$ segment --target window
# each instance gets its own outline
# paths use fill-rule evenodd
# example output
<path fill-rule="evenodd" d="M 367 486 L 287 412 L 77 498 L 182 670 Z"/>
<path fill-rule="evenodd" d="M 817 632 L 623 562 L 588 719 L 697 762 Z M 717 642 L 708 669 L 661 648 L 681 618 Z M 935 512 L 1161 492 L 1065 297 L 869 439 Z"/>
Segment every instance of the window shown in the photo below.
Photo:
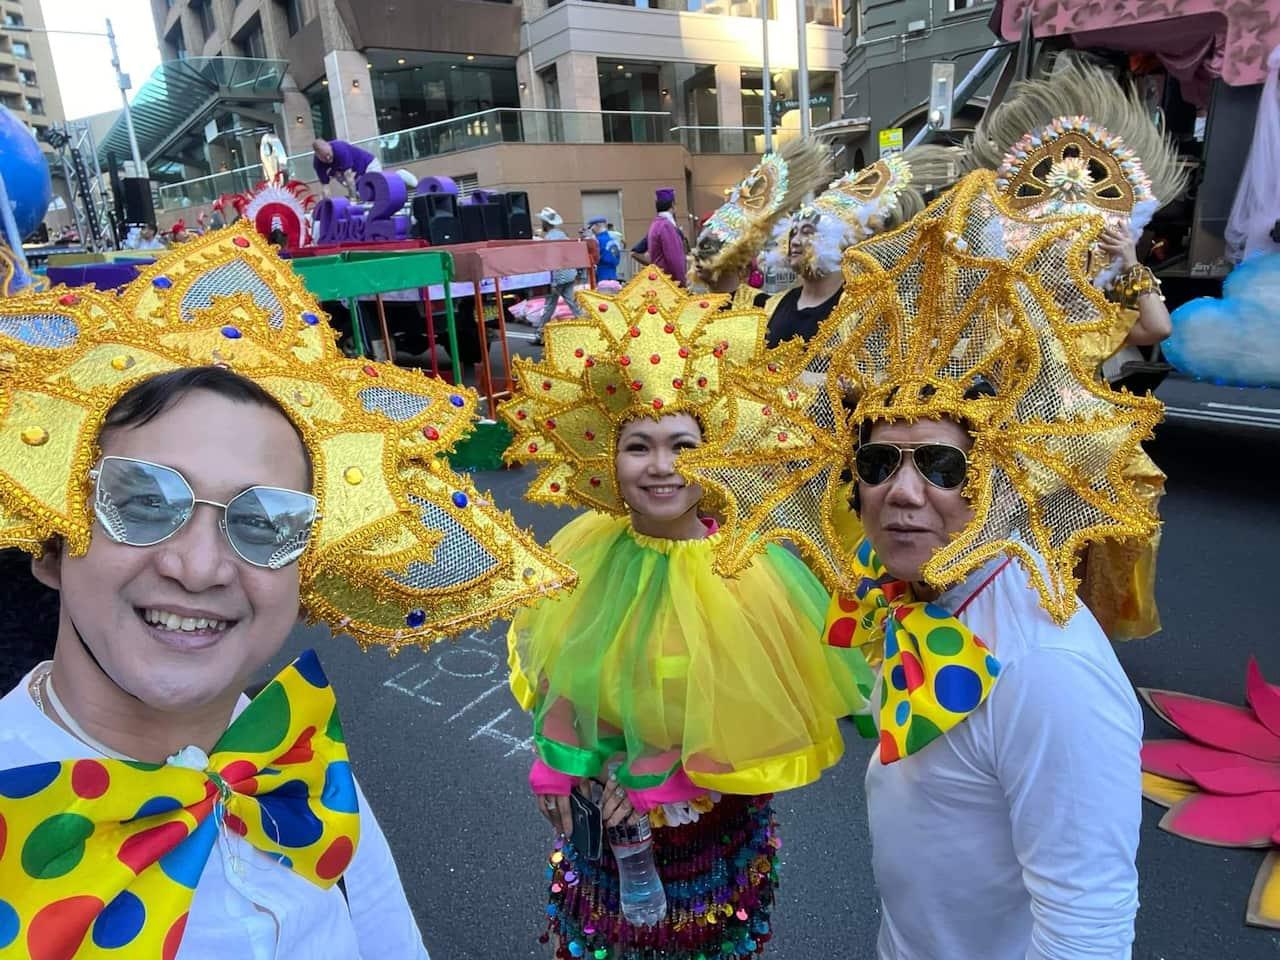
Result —
<path fill-rule="evenodd" d="M 24 59 L 32 59 L 30 48 L 28 43 L 21 41 L 12 41 L 12 49 L 15 56 Z"/>
<path fill-rule="evenodd" d="M 34 87 L 38 86 L 37 74 L 31 70 L 24 69 L 19 72 L 20 79 L 23 85 L 30 87 Z"/>
<path fill-rule="evenodd" d="M 202 36 L 205 40 L 212 36 L 216 29 L 211 0 L 193 0 L 190 6 L 197 15 L 200 25 Z"/>
<path fill-rule="evenodd" d="M 275 0 L 281 8 L 286 20 L 288 35 L 292 37 L 302 29 L 304 22 L 301 0 Z"/>
<path fill-rule="evenodd" d="M 255 15 L 236 38 L 235 42 L 245 57 L 257 59 L 267 59 L 267 53 L 261 20 L 259 15 Z"/>
<path fill-rule="evenodd" d="M 318 82 L 307 88 L 304 92 L 309 104 L 312 127 L 316 137 L 328 140 L 336 137 L 333 119 L 332 105 L 328 90 L 328 85 L 322 82 Z"/>
<path fill-rule="evenodd" d="M 181 60 L 187 58 L 188 54 L 180 21 L 174 27 L 166 37 L 166 43 L 172 53 L 173 58 Z"/>
<path fill-rule="evenodd" d="M 4 19 L 5 25 L 10 27 L 17 26 L 23 26 L 25 23 L 24 19 L 21 14 L 13 13 L 6 13 Z"/>
<path fill-rule="evenodd" d="M 952 12 L 960 11 L 990 4 L 993 0 L 948 0 L 948 9 Z"/>
<path fill-rule="evenodd" d="M 787 118 L 788 114 L 797 112 L 799 107 L 797 74 L 792 70 L 772 71 L 770 90 L 770 109 L 775 127 L 799 126 L 798 117 Z M 835 73 L 826 71 L 809 71 L 809 98 L 811 123 L 815 127 L 832 120 L 835 95 Z M 740 72 L 742 96 L 743 125 L 747 127 L 763 127 L 764 122 L 762 77 L 760 69 L 742 68 Z"/>
<path fill-rule="evenodd" d="M 514 58 L 490 56 L 467 57 L 455 54 L 397 50 L 369 51 L 372 67 L 370 77 L 379 129 L 384 131 L 401 130 L 487 111 L 519 107 L 519 97 Z M 513 114 L 493 114 L 488 119 L 489 123 L 506 122 Z"/>
<path fill-rule="evenodd" d="M 34 115 L 44 115 L 45 111 L 43 100 L 39 98 L 27 98 L 25 102 L 27 112 Z"/>
<path fill-rule="evenodd" d="M 840 0 L 805 0 L 805 23 L 837 27 L 841 25 L 840 6 Z"/>

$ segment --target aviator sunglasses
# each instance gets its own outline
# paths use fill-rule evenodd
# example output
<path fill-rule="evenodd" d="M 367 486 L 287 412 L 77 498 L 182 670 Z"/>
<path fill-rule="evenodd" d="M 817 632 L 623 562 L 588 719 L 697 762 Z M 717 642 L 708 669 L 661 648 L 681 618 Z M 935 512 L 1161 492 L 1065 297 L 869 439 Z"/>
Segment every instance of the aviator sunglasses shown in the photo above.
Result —
<path fill-rule="evenodd" d="M 925 443 L 914 446 L 904 446 L 883 442 L 868 442 L 859 446 L 855 455 L 855 467 L 858 479 L 870 486 L 880 485 L 891 479 L 900 467 L 904 458 L 910 459 L 919 475 L 932 486 L 945 490 L 956 490 L 964 484 L 969 460 L 964 451 L 950 444 L 938 443 Z"/>
<path fill-rule="evenodd" d="M 131 458 L 108 456 L 89 475 L 94 484 L 94 513 L 108 536 L 117 543 L 139 547 L 153 546 L 171 538 L 187 524 L 199 503 L 222 511 L 219 526 L 237 556 L 253 566 L 276 570 L 295 562 L 306 549 L 317 514 L 317 501 L 312 495 L 298 491 L 268 486 L 250 486 L 225 504 L 196 497 L 186 478 L 174 468 Z"/>

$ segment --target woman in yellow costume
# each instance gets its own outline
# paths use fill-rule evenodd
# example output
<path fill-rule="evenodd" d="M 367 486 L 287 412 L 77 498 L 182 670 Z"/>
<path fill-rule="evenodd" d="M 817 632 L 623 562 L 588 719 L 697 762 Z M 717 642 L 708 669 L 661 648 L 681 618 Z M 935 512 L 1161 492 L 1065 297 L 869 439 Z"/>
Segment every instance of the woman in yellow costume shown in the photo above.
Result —
<path fill-rule="evenodd" d="M 721 310 L 725 295 L 691 296 L 651 267 L 612 298 L 582 291 L 583 318 L 549 324 L 542 362 L 517 361 L 518 394 L 500 409 L 515 435 L 507 458 L 539 465 L 529 500 L 588 508 L 555 536 L 550 550 L 581 577 L 579 589 L 515 618 L 509 636 L 512 688 L 521 705 L 533 712 L 537 758 L 529 779 L 541 810 L 562 834 L 550 862 L 550 928 L 559 958 L 689 958 L 758 952 L 770 937 L 777 841 L 769 796 L 813 781 L 843 753 L 837 718 L 859 708 L 871 675 L 855 651 L 824 651 L 816 641 L 828 599 L 824 588 L 801 562 L 785 550 L 771 547 L 731 581 L 712 572 L 712 550 L 724 534 L 708 516 L 701 488 L 683 481 L 673 469 L 677 454 L 719 437 L 744 417 L 767 427 L 772 410 L 732 411 L 720 399 L 728 368 L 763 356 L 764 313 Z M 570 840 L 570 793 L 586 796 L 602 788 L 601 815 L 610 824 L 648 814 L 668 911 L 656 926 L 634 926 L 620 913 L 618 867 L 607 846 L 595 861 Z"/>
<path fill-rule="evenodd" d="M 1173 329 L 1156 276 L 1136 259 L 1135 243 L 1157 210 L 1180 195 L 1187 183 L 1175 149 L 1152 122 L 1148 111 L 1133 91 L 1123 88 L 1110 74 L 1074 55 L 1063 55 L 1049 78 L 1015 85 L 1009 100 L 984 116 L 968 145 L 967 167 L 996 170 L 997 184 L 1014 210 L 1030 218 L 1100 213 L 1107 225 L 1089 259 L 1094 285 L 1121 307 L 1111 328 L 1090 335 L 1082 345 L 1084 357 L 1109 379 L 1114 379 L 1126 348 L 1159 344 Z M 1080 595 L 1113 641 L 1145 637 L 1161 629 L 1154 589 L 1159 527 L 1148 538 L 1095 543 L 1083 557 Z M 1164 492 L 1165 475 L 1140 448 L 1126 464 L 1126 476 L 1135 481 L 1154 513 Z M 1007 238 L 1016 247 L 1017 235 Z"/>

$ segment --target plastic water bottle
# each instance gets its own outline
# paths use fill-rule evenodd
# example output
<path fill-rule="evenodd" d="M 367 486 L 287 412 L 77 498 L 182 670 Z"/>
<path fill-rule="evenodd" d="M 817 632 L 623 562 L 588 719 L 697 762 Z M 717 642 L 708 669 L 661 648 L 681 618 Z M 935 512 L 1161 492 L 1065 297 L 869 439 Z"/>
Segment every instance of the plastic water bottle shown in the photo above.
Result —
<path fill-rule="evenodd" d="M 663 921 L 667 912 L 667 902 L 664 889 L 654 861 L 649 817 L 645 816 L 633 825 L 625 824 L 609 829 L 609 841 L 619 870 L 620 890 L 620 904 L 623 915 L 630 924 L 638 926 L 651 926 Z"/>

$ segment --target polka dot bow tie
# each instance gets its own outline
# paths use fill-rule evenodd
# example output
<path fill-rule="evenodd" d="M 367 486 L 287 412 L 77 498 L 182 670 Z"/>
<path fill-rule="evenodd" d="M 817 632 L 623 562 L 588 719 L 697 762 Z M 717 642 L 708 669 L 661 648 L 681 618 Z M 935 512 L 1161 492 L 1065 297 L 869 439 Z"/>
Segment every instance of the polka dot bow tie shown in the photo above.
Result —
<path fill-rule="evenodd" d="M 360 834 L 357 799 L 333 692 L 313 651 L 307 651 L 266 686 L 224 733 L 209 756 L 191 746 L 163 765 L 108 759 L 88 759 L 43 763 L 0 771 L 0 957 L 19 956 L 39 960 L 129 957 L 174 958 L 181 940 L 195 888 L 223 827 L 323 889 L 333 885 L 350 863 Z M 244 851 L 246 868 L 254 868 L 252 851 Z"/>
<path fill-rule="evenodd" d="M 879 733 L 881 763 L 889 764 L 918 751 L 960 723 L 988 697 L 1001 667 L 984 642 L 948 611 L 935 604 L 912 600 L 909 584 L 889 576 L 864 537 L 857 550 L 854 577 L 858 583 L 852 597 L 837 595 L 832 599 L 824 634 L 825 642 L 836 647 L 860 647 L 871 664 L 883 660 Z"/>

